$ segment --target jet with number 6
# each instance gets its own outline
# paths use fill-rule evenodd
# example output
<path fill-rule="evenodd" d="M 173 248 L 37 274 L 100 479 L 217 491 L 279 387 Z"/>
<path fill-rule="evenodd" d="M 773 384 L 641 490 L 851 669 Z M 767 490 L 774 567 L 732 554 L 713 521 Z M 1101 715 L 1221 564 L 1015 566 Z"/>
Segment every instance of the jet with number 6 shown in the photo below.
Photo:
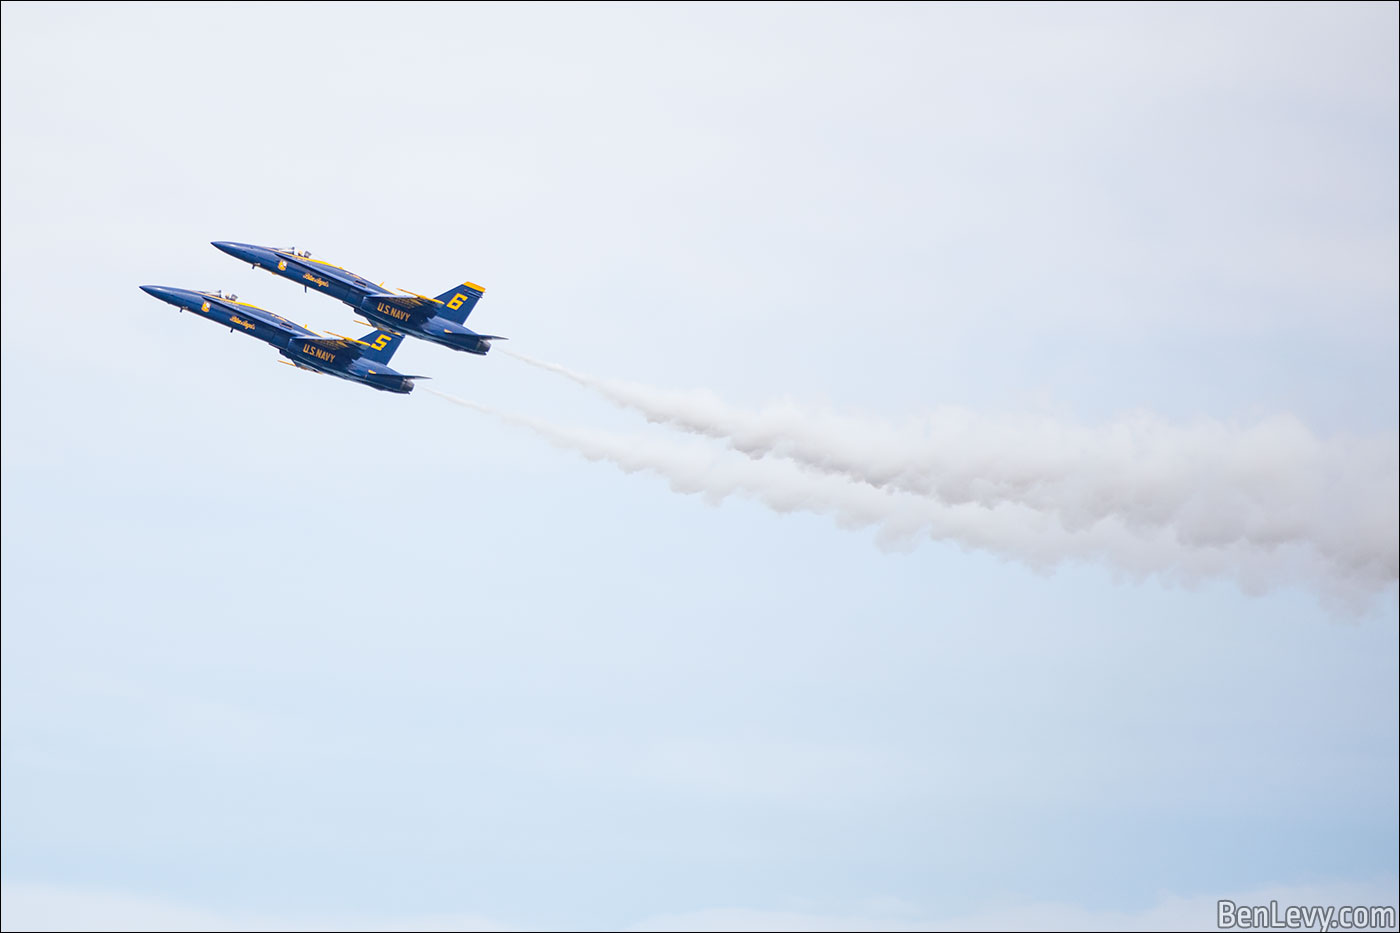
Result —
<path fill-rule="evenodd" d="M 334 335 L 328 338 L 300 326 L 276 314 L 237 300 L 237 296 L 158 286 L 140 286 L 143 291 L 178 308 L 227 327 L 234 333 L 243 333 L 273 346 L 291 365 L 349 380 L 383 391 L 404 394 L 412 392 L 416 380 L 430 377 L 400 374 L 387 366 L 402 340 L 402 335 L 373 331 L 360 340 Z"/>
<path fill-rule="evenodd" d="M 482 355 L 489 351 L 492 341 L 507 338 L 478 333 L 466 327 L 464 323 L 484 293 L 484 288 L 467 281 L 433 298 L 397 289 L 387 289 L 343 268 L 312 258 L 309 252 L 293 248 L 281 249 L 227 241 L 213 241 L 212 245 L 230 255 L 263 269 L 338 299 L 365 316 L 370 325 L 387 332 L 412 336 L 456 350 Z"/>

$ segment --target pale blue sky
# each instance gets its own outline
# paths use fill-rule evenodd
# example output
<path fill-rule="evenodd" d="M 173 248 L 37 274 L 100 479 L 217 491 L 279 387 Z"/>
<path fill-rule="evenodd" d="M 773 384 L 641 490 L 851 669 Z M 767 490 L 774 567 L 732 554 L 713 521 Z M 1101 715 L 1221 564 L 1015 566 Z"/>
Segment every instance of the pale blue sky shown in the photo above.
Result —
<path fill-rule="evenodd" d="M 1291 413 L 1323 438 L 1394 438 L 1397 424 L 1397 17 L 1395 5 L 962 7 L 60 7 L 6 4 L 3 19 L 3 870 L 5 926 L 437 926 L 924 927 L 951 924 L 1212 924 L 1216 896 L 1397 899 L 1397 603 L 1393 584 L 1361 617 L 1335 616 L 1303 585 L 1249 597 L 1228 577 L 1184 588 L 1082 562 L 1041 574 L 1001 557 L 929 541 L 895 554 L 819 515 L 779 515 L 740 497 L 715 505 L 568 453 L 423 392 L 397 398 L 277 365 L 273 351 L 177 314 L 137 285 L 219 288 L 316 328 L 347 332 L 348 308 L 236 263 L 207 244 L 216 238 L 301 247 L 377 280 L 432 295 L 467 278 L 488 290 L 470 323 L 524 352 L 613 378 L 715 392 L 737 406 L 785 398 L 885 418 L 944 405 L 1094 424 L 1133 412 L 1240 423 Z M 393 364 L 455 395 L 567 424 L 667 439 L 669 433 L 498 353 L 482 360 L 410 341 Z"/>

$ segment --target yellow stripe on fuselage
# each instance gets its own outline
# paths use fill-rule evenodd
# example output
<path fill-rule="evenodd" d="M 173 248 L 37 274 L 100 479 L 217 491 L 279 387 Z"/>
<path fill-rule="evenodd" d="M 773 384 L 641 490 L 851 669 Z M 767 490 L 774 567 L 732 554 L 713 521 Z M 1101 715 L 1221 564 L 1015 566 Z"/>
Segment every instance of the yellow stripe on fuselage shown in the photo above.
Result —
<path fill-rule="evenodd" d="M 297 327 L 299 326 L 282 316 L 246 302 L 238 301 L 226 298 L 222 298 L 213 295 L 205 296 L 225 303 L 244 307 L 253 310 L 272 318 L 290 327 Z"/>
<path fill-rule="evenodd" d="M 346 272 L 351 275 L 355 275 L 344 268 L 326 261 L 309 257 L 297 256 L 293 254 L 274 250 L 277 254 L 297 261 L 315 263 L 335 269 Z M 463 282 L 464 286 L 475 290 L 484 293 L 484 287 L 471 282 Z M 411 295 L 433 301 L 439 304 L 443 303 L 437 299 L 411 292 L 407 293 Z"/>
<path fill-rule="evenodd" d="M 273 314 L 257 306 L 252 305 L 248 303 L 232 299 L 225 296 L 223 297 L 207 293 L 201 293 L 207 298 L 227 304 L 237 305 L 264 313 Z M 274 313 L 272 316 L 277 317 Z"/>
<path fill-rule="evenodd" d="M 232 303 L 257 311 L 285 324 L 291 325 L 292 323 L 287 319 L 277 314 L 245 302 L 237 301 L 232 302 Z"/>
<path fill-rule="evenodd" d="M 284 256 L 299 262 L 315 263 L 342 271 L 347 271 L 344 268 L 326 261 L 303 256 L 297 256 L 293 254 L 274 250 L 277 255 Z"/>

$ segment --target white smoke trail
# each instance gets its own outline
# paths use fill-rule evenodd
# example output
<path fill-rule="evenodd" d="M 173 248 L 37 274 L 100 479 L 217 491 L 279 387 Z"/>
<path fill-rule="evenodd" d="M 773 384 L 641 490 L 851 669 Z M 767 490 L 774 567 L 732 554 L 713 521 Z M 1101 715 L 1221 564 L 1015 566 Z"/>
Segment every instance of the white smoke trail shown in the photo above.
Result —
<path fill-rule="evenodd" d="M 1135 577 L 1157 574 L 1182 583 L 1219 575 L 1234 578 L 1249 592 L 1260 592 L 1286 582 L 1310 583 L 1332 604 L 1355 611 L 1365 607 L 1376 593 L 1375 580 L 1342 575 L 1312 549 L 1293 543 L 1263 550 L 1239 541 L 1212 547 L 1185 547 L 1165 529 L 1132 528 L 1112 517 L 1073 532 L 1046 514 L 1021 504 L 1003 503 L 991 508 L 974 503 L 950 505 L 922 496 L 902 493 L 813 472 L 783 460 L 760 460 L 652 439 L 581 430 L 493 408 L 430 388 L 430 392 L 448 401 L 532 431 L 555 446 L 577 452 L 589 460 L 609 462 L 626 472 L 650 472 L 666 479 L 675 492 L 701 495 L 715 504 L 734 494 L 751 498 L 780 513 L 803 511 L 831 515 L 843 528 L 877 527 L 877 541 L 885 548 L 905 548 L 925 536 L 1015 559 L 1043 571 L 1067 560 L 1101 561 Z"/>
<path fill-rule="evenodd" d="M 1165 532 L 1182 548 L 1220 549 L 1244 544 L 1265 550 L 1296 544 L 1313 548 L 1338 576 L 1384 588 L 1400 574 L 1400 486 L 1397 436 L 1321 440 L 1293 417 L 1276 417 L 1245 428 L 1210 420 L 1175 426 L 1146 413 L 1094 428 L 1038 417 L 990 417 L 945 407 L 899 426 L 872 419 L 808 412 L 786 403 L 752 411 L 730 407 L 709 392 L 679 392 L 595 377 L 512 352 L 517 359 L 563 376 L 652 421 L 721 440 L 752 457 L 781 456 L 809 468 L 885 489 L 925 496 L 945 505 L 1021 506 L 1052 516 L 1067 533 L 1090 529 L 1107 520 L 1139 533 Z"/>

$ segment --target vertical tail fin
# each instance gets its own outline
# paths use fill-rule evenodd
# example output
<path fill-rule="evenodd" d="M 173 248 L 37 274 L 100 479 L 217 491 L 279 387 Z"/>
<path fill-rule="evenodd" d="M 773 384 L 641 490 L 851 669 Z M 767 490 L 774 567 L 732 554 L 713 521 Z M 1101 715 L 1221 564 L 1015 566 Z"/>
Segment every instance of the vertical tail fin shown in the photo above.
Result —
<path fill-rule="evenodd" d="M 361 357 L 369 360 L 387 365 L 404 338 L 402 334 L 393 334 L 382 331 L 374 330 L 360 339 L 361 347 Z"/>
<path fill-rule="evenodd" d="M 461 324 L 466 320 L 484 293 L 482 287 L 469 282 L 465 282 L 449 290 L 436 297 L 442 304 L 436 308 L 436 316 Z"/>

